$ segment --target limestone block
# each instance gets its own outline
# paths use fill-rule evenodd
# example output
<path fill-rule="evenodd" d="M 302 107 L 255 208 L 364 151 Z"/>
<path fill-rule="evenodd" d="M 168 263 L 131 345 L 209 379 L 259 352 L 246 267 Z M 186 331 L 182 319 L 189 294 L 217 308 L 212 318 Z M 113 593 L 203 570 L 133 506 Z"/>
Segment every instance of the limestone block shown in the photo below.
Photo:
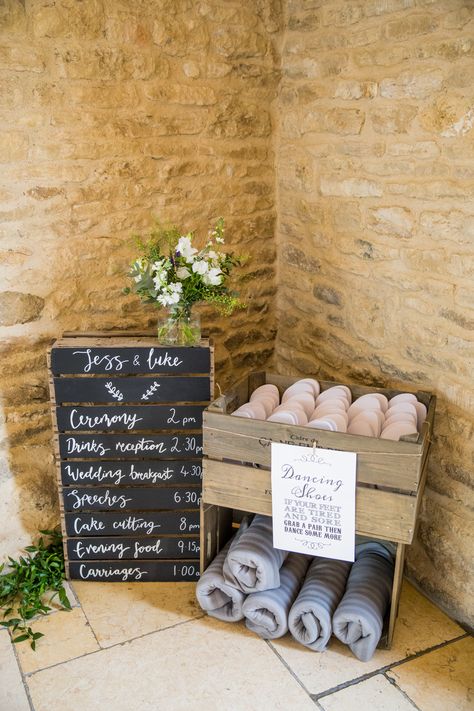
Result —
<path fill-rule="evenodd" d="M 474 53 L 474 43 L 471 37 L 463 37 L 441 41 L 434 41 L 421 44 L 417 46 L 414 52 L 414 56 L 420 59 L 429 59 L 438 58 L 450 61 L 455 61 L 463 57 L 472 57 Z"/>
<path fill-rule="evenodd" d="M 369 48 L 365 47 L 354 52 L 353 55 L 354 62 L 361 67 L 389 67 L 402 64 L 408 60 L 413 56 L 415 51 L 412 46 L 407 44 L 393 45 L 385 43 L 383 47 L 377 46 L 373 48 Z"/>
<path fill-rule="evenodd" d="M 334 97 L 346 100 L 356 100 L 366 98 L 371 99 L 376 97 L 377 93 L 377 83 L 372 81 L 362 82 L 351 80 L 337 81 Z"/>
<path fill-rule="evenodd" d="M 366 0 L 364 3 L 364 15 L 367 17 L 373 17 L 400 11 L 414 7 L 416 4 L 415 0 Z"/>
<path fill-rule="evenodd" d="M 312 32 L 318 29 L 321 21 L 319 15 L 313 10 L 305 10 L 302 8 L 295 12 L 291 12 L 288 17 L 287 27 L 289 31 Z"/>
<path fill-rule="evenodd" d="M 342 300 L 342 296 L 337 290 L 332 287 L 328 286 L 323 286 L 320 284 L 313 288 L 313 294 L 318 300 L 331 305 L 341 306 Z"/>
<path fill-rule="evenodd" d="M 323 131 L 343 135 L 359 135 L 365 122 L 365 112 L 359 109 L 336 108 L 324 109 L 322 108 L 318 110 L 314 109 L 305 113 L 299 120 L 299 130 L 301 134 L 313 132 L 318 133 Z"/>
<path fill-rule="evenodd" d="M 412 142 L 397 142 L 387 145 L 387 154 L 398 157 L 405 157 L 407 156 L 419 158 L 433 158 L 438 157 L 441 151 L 440 146 L 434 141 L 416 141 Z"/>
<path fill-rule="evenodd" d="M 394 20 L 387 23 L 385 30 L 387 39 L 394 40 L 405 40 L 409 38 L 427 34 L 435 31 L 439 26 L 439 19 L 427 13 L 414 13 L 407 15 L 401 19 Z"/>
<path fill-rule="evenodd" d="M 416 106 L 406 104 L 399 107 L 389 107 L 382 109 L 374 109 L 370 116 L 373 128 L 376 133 L 383 134 L 387 134 L 408 133 L 417 114 L 417 110 Z"/>
<path fill-rule="evenodd" d="M 101 0 L 90 0 L 86 3 L 73 3 L 62 0 L 52 5 L 44 4 L 33 4 L 29 10 L 30 21 L 35 37 L 60 38 L 95 39 L 103 36 L 104 28 L 104 12 Z"/>
<path fill-rule="evenodd" d="M 293 245 L 287 245 L 284 249 L 282 256 L 289 265 L 303 271 L 309 272 L 313 274 L 319 271 L 321 267 L 320 262 L 313 257 L 307 255 L 305 252 Z"/>
<path fill-rule="evenodd" d="M 379 234 L 403 238 L 407 238 L 412 237 L 414 224 L 413 217 L 409 209 L 401 207 L 380 207 L 368 211 L 368 224 L 373 230 Z"/>
<path fill-rule="evenodd" d="M 23 43 L 19 46 L 9 46 L 5 44 L 0 45 L 0 69 L 9 71 L 28 72 L 40 73 L 44 71 L 45 67 L 45 62 L 40 53 L 31 47 Z"/>
<path fill-rule="evenodd" d="M 333 3 L 322 9 L 322 24 L 326 26 L 334 27 L 345 27 L 358 22 L 363 16 L 364 12 L 362 4 L 350 3 Z"/>
<path fill-rule="evenodd" d="M 383 192 L 382 186 L 370 180 L 352 178 L 343 180 L 331 178 L 322 177 L 320 181 L 320 188 L 322 196 L 345 197 L 378 197 L 382 196 Z"/>
<path fill-rule="evenodd" d="M 219 107 L 215 117 L 211 123 L 207 131 L 208 135 L 223 138 L 233 138 L 237 137 L 244 138 L 251 136 L 265 136 L 269 135 L 271 128 L 270 117 L 268 112 L 256 104 L 244 103 L 235 98 L 232 98 L 223 102 Z"/>
<path fill-rule="evenodd" d="M 34 295 L 25 293 L 9 291 L 0 292 L 0 326 L 9 326 L 20 323 L 27 323 L 39 319 L 44 306 L 44 301 L 41 297 Z"/>
<path fill-rule="evenodd" d="M 443 81 L 443 75 L 439 70 L 434 70 L 428 73 L 420 73 L 404 72 L 399 77 L 384 79 L 380 84 L 380 96 L 391 99 L 409 98 L 422 99 L 428 98 L 434 93 L 442 89 Z"/>
<path fill-rule="evenodd" d="M 205 23 L 195 15 L 185 13 L 179 18 L 166 15 L 154 20 L 152 34 L 154 43 L 159 47 L 162 52 L 168 55 L 186 57 L 195 53 L 200 53 L 205 51 L 209 42 L 209 31 Z"/>
<path fill-rule="evenodd" d="M 201 71 L 198 63 L 193 61 L 183 62 L 183 72 L 186 77 L 194 79 L 200 77 Z"/>
<path fill-rule="evenodd" d="M 468 245 L 474 243 L 474 215 L 467 214 L 458 210 L 453 210 L 449 211 L 423 211 L 420 216 L 420 226 L 423 230 L 431 239 L 444 241 L 451 240 L 462 245 Z"/>
<path fill-rule="evenodd" d="M 203 106 L 216 104 L 217 100 L 216 93 L 211 87 L 199 87 L 195 85 L 175 84 L 152 82 L 148 82 L 144 88 L 144 93 L 147 98 L 152 100 L 170 104 Z"/>
<path fill-rule="evenodd" d="M 218 27 L 212 34 L 210 38 L 210 47 L 212 51 L 229 60 L 249 58 L 261 57 L 265 54 L 267 47 L 267 42 L 262 34 L 255 32 L 249 32 L 248 28 L 231 26 L 232 27 Z"/>

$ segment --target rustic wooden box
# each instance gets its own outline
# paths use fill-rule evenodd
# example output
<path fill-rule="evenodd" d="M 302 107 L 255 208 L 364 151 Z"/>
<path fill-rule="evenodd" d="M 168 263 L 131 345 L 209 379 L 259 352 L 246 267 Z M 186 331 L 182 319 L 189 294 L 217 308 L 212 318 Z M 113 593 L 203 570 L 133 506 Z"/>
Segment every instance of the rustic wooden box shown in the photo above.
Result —
<path fill-rule="evenodd" d="M 397 547 L 391 611 L 384 642 L 390 645 L 397 610 L 403 569 L 405 545 L 412 542 L 426 476 L 426 466 L 433 425 L 436 398 L 427 392 L 416 392 L 416 397 L 427 406 L 427 417 L 420 434 L 404 437 L 399 442 L 270 422 L 233 417 L 229 414 L 247 400 L 255 388 L 265 383 L 275 384 L 281 393 L 299 378 L 256 372 L 239 382 L 229 393 L 222 395 L 204 411 L 203 428 L 203 491 L 201 511 L 201 572 L 205 569 L 228 538 L 232 521 L 232 509 L 268 515 L 272 515 L 270 459 L 271 441 L 357 452 L 356 534 L 392 541 Z M 354 398 L 370 392 L 382 392 L 390 398 L 401 391 L 355 385 L 350 387 Z M 340 383 L 320 381 L 322 391 Z"/>

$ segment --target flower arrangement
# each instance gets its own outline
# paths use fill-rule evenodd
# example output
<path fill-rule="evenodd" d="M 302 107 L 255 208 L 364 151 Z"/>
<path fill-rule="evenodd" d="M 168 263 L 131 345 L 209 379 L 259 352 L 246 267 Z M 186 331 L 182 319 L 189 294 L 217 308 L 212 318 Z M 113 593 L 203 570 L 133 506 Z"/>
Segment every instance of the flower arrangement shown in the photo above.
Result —
<path fill-rule="evenodd" d="M 209 233 L 207 242 L 201 250 L 194 247 L 194 232 L 189 232 L 183 236 L 176 226 L 167 227 L 157 224 L 147 240 L 137 237 L 137 241 L 141 256 L 131 263 L 128 276 L 132 281 L 132 286 L 124 289 L 125 293 L 136 293 L 142 300 L 159 308 L 168 308 L 169 314 L 168 332 L 172 329 L 173 333 L 166 333 L 166 323 L 158 333 L 159 338 L 164 342 L 182 342 L 190 345 L 196 341 L 196 336 L 189 324 L 193 304 L 200 302 L 213 303 L 221 314 L 229 315 L 236 309 L 244 306 L 235 293 L 229 289 L 228 282 L 232 269 L 242 263 L 242 258 L 220 250 L 224 241 L 224 218 L 219 218 L 215 226 Z"/>

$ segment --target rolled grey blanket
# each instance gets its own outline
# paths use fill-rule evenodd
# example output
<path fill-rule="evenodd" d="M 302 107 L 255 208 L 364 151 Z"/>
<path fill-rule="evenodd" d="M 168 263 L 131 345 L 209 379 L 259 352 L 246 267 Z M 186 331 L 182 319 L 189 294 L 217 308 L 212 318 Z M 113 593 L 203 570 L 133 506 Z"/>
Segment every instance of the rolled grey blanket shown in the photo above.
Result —
<path fill-rule="evenodd" d="M 226 582 L 247 594 L 279 587 L 280 583 L 280 569 L 288 554 L 288 552 L 273 548 L 272 523 L 271 517 L 256 515 L 247 530 L 243 533 L 238 542 L 227 555 L 223 568 L 224 578 Z"/>
<path fill-rule="evenodd" d="M 196 597 L 199 604 L 209 615 L 223 621 L 234 622 L 241 620 L 244 616 L 242 606 L 245 596 L 243 592 L 230 585 L 224 580 L 223 571 L 223 565 L 228 552 L 238 541 L 241 536 L 248 527 L 248 519 L 243 519 L 238 530 L 222 549 L 203 573 L 196 585 Z"/>
<path fill-rule="evenodd" d="M 311 562 L 301 589 L 289 613 L 288 626 L 292 635 L 297 641 L 315 651 L 321 652 L 325 650 L 332 633 L 332 617 L 344 593 L 347 579 L 352 564 L 349 562 L 317 557 Z"/>
<path fill-rule="evenodd" d="M 352 566 L 347 582 L 346 591 L 334 614 L 332 622 L 333 632 L 338 639 L 349 646 L 354 655 L 362 661 L 369 661 L 373 655 L 382 634 L 384 617 L 390 602 L 393 576 L 394 564 L 392 555 L 382 544 L 374 542 L 356 546 L 356 560 Z"/>
<path fill-rule="evenodd" d="M 251 594 L 245 600 L 243 604 L 243 612 L 245 616 L 247 628 L 255 632 L 264 639 L 275 639 L 284 635 L 288 630 L 288 614 L 301 586 L 311 558 L 303 554 L 290 553 L 287 557 L 280 570 L 280 587 Z"/>

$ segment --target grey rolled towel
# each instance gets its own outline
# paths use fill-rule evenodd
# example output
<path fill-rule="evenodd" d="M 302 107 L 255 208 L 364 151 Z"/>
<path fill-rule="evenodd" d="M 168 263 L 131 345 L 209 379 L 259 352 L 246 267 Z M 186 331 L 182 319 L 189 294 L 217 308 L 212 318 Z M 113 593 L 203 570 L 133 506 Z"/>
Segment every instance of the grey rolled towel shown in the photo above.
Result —
<path fill-rule="evenodd" d="M 317 557 L 311 562 L 301 589 L 290 611 L 288 621 L 289 631 L 297 641 L 315 651 L 321 652 L 325 650 L 332 633 L 332 617 L 344 593 L 348 575 L 353 563 Z"/>
<path fill-rule="evenodd" d="M 272 521 L 271 517 L 256 515 L 247 530 L 243 533 L 238 542 L 229 552 L 224 563 L 223 572 L 225 581 L 243 592 L 248 594 L 260 591 L 280 587 L 280 569 L 288 554 L 287 552 L 273 547 Z"/>
<path fill-rule="evenodd" d="M 264 639 L 275 639 L 284 635 L 288 630 L 288 614 L 301 586 L 311 558 L 303 554 L 290 553 L 287 557 L 280 570 L 280 587 L 250 594 L 243 603 L 243 612 L 245 616 L 247 628 L 255 632 Z"/>
<path fill-rule="evenodd" d="M 334 635 L 342 642 L 348 645 L 356 657 L 362 661 L 369 661 L 374 653 L 382 633 L 384 617 L 390 603 L 394 565 L 393 556 L 383 545 L 373 542 L 356 546 L 356 559 L 351 569 L 347 582 L 346 591 L 333 616 L 332 625 Z"/>
<path fill-rule="evenodd" d="M 224 580 L 223 571 L 223 565 L 228 552 L 238 541 L 241 536 L 248 527 L 248 519 L 243 519 L 238 530 L 222 549 L 202 574 L 196 585 L 196 597 L 199 604 L 209 615 L 223 621 L 235 622 L 243 619 L 242 605 L 246 596 L 243 592 L 230 585 Z"/>

